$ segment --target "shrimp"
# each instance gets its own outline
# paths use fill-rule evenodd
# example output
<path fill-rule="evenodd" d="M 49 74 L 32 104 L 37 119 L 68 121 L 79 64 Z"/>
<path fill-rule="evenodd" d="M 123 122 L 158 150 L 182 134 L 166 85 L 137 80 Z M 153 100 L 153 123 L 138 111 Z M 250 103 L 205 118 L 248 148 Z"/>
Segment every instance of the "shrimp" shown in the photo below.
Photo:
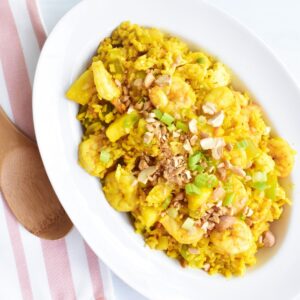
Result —
<path fill-rule="evenodd" d="M 219 231 L 216 229 L 211 233 L 210 237 L 213 244 L 217 249 L 219 251 L 225 254 L 233 255 L 237 255 L 247 251 L 253 246 L 254 242 L 252 233 L 250 229 L 245 222 L 242 221 L 235 217 L 234 223 L 228 228 L 223 231 Z"/>
<path fill-rule="evenodd" d="M 226 182 L 227 190 L 228 194 L 233 194 L 233 200 L 231 204 L 233 212 L 234 216 L 235 215 L 241 211 L 245 206 L 248 200 L 248 195 L 246 190 L 243 184 L 236 176 L 233 175 L 228 178 L 227 184 Z"/>
<path fill-rule="evenodd" d="M 94 80 L 98 94 L 99 98 L 111 101 L 120 97 L 121 93 L 120 89 L 118 88 L 111 75 L 105 68 L 105 67 L 101 60 L 92 63 L 92 69 L 94 77 Z"/>
<path fill-rule="evenodd" d="M 118 164 L 117 170 L 108 174 L 105 178 L 103 190 L 105 194 L 107 200 L 112 207 L 118 211 L 127 212 L 131 211 L 135 209 L 138 203 L 137 192 L 138 187 L 136 178 L 129 172 L 124 169 Z"/>
<path fill-rule="evenodd" d="M 217 105 L 218 109 L 223 109 L 225 110 L 232 106 L 235 102 L 234 94 L 233 93 L 228 87 L 224 87 L 222 86 L 223 87 L 218 87 L 211 90 L 207 95 L 204 100 L 205 103 L 213 103 Z"/>
<path fill-rule="evenodd" d="M 290 173 L 293 167 L 294 163 L 294 156 L 295 152 L 291 149 L 290 145 L 284 140 L 280 138 L 273 138 L 269 140 L 268 144 L 269 152 L 275 162 L 275 166 L 279 173 L 280 178 L 281 177 L 287 177 Z"/>
<path fill-rule="evenodd" d="M 182 244 L 192 244 L 196 243 L 202 238 L 204 234 L 204 230 L 200 228 L 194 226 L 190 229 L 192 230 L 187 230 L 181 227 L 181 224 L 180 224 L 173 218 L 167 215 L 166 215 L 160 219 L 160 223 L 164 226 L 165 230 L 178 242 Z"/>
<path fill-rule="evenodd" d="M 186 64 L 180 67 L 176 70 L 176 74 L 177 74 L 182 78 L 193 81 L 196 80 L 199 82 L 203 79 L 206 74 L 207 70 L 205 69 L 203 65 L 195 63 L 191 63 L 193 64 Z"/>
<path fill-rule="evenodd" d="M 162 87 L 156 86 L 150 89 L 149 94 L 150 99 L 153 105 L 158 108 L 164 112 L 170 113 L 179 112 L 183 109 L 188 109 L 194 104 L 196 100 L 196 96 L 193 90 L 189 84 L 179 77 L 173 75 L 171 85 Z"/>
<path fill-rule="evenodd" d="M 106 165 L 101 164 L 100 161 L 99 154 L 101 146 L 102 137 L 100 136 L 91 136 L 91 137 L 81 142 L 79 146 L 78 151 L 79 162 L 82 167 L 91 175 L 101 177 L 102 172 L 106 170 Z"/>
<path fill-rule="evenodd" d="M 272 172 L 273 171 L 275 167 L 275 163 L 271 156 L 264 152 L 260 152 L 254 161 L 255 168 L 263 172 L 268 173 Z"/>
<path fill-rule="evenodd" d="M 110 157 L 107 162 L 102 162 L 100 159 L 100 153 L 107 141 L 104 135 L 91 135 L 89 138 L 81 142 L 78 149 L 79 164 L 90 174 L 98 177 L 103 178 L 108 168 L 112 166 L 118 158 L 119 159 L 125 152 L 116 145 L 111 146 L 104 149 L 109 152 Z"/>
<path fill-rule="evenodd" d="M 234 150 L 230 151 L 230 162 L 235 166 L 237 166 L 243 169 L 248 167 L 247 166 L 249 165 L 249 161 L 247 156 L 247 152 L 243 149 L 232 149 Z"/>
<path fill-rule="evenodd" d="M 213 65 L 213 66 L 208 72 L 208 81 L 211 87 L 213 88 L 226 86 L 230 83 L 231 79 L 230 73 L 228 72 L 223 64 L 219 62 L 218 62 Z"/>

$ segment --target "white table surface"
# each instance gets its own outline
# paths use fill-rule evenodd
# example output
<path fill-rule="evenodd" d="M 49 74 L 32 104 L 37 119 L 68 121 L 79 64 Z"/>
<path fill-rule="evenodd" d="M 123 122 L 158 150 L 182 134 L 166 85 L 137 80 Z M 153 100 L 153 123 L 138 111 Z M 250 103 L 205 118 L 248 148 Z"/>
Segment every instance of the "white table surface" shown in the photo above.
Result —
<path fill-rule="evenodd" d="M 300 0 L 245 0 L 241 1 L 235 0 L 206 0 L 225 11 L 234 17 L 248 27 L 266 43 L 287 67 L 290 72 L 300 85 Z M 41 11 L 45 26 L 48 33 L 50 32 L 60 18 L 73 6 L 80 0 L 39 0 Z M 143 300 L 146 299 L 120 280 L 117 276 L 113 276 L 113 283 L 115 287 L 116 300 Z M 110 1 L 108 0 L 98 0 L 101 1 Z"/>

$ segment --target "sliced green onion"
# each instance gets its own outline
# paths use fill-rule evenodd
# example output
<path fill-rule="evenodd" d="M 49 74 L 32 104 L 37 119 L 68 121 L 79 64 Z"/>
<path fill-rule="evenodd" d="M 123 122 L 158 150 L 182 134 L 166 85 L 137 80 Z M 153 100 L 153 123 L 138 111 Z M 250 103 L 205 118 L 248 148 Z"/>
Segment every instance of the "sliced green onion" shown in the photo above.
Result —
<path fill-rule="evenodd" d="M 199 151 L 197 153 L 196 151 L 193 155 L 189 156 L 188 161 L 188 165 L 189 169 L 193 171 L 194 169 L 195 171 L 197 167 L 197 163 L 201 160 L 199 159 L 203 158 L 203 154 Z"/>
<path fill-rule="evenodd" d="M 186 230 L 191 230 L 194 225 L 194 220 L 188 217 L 184 222 L 182 225 L 182 228 Z"/>
<path fill-rule="evenodd" d="M 166 128 L 171 132 L 175 130 L 176 130 L 176 128 L 174 124 L 172 124 Z"/>
<path fill-rule="evenodd" d="M 184 132 L 188 132 L 188 126 L 187 124 L 180 121 L 177 121 L 176 123 L 176 127 Z"/>
<path fill-rule="evenodd" d="M 199 187 L 206 187 L 208 179 L 208 175 L 207 177 L 208 174 L 207 174 L 203 173 L 205 174 L 200 174 L 196 176 L 194 181 L 196 186 Z"/>
<path fill-rule="evenodd" d="M 196 165 L 196 166 L 195 170 L 200 173 L 202 173 L 203 172 L 205 168 L 201 165 Z"/>
<path fill-rule="evenodd" d="M 218 184 L 218 180 L 216 176 L 212 174 L 208 174 L 204 173 L 203 174 L 199 174 L 195 177 L 195 181 L 194 182 L 197 187 L 204 187 L 213 188 L 217 186 Z"/>
<path fill-rule="evenodd" d="M 226 206 L 231 205 L 233 203 L 235 196 L 235 194 L 234 193 L 231 193 L 227 194 L 223 202 L 223 205 Z"/>
<path fill-rule="evenodd" d="M 123 126 L 126 129 L 131 129 L 134 125 L 139 119 L 139 115 L 136 111 L 132 111 L 132 112 L 126 115 L 124 115 Z"/>
<path fill-rule="evenodd" d="M 217 186 L 218 184 L 218 180 L 216 176 L 212 174 L 210 174 L 208 179 L 207 186 L 209 188 L 213 188 Z"/>
<path fill-rule="evenodd" d="M 100 161 L 104 163 L 107 163 L 110 159 L 110 153 L 106 150 L 102 150 L 100 153 Z"/>
<path fill-rule="evenodd" d="M 173 123 L 174 119 L 172 116 L 167 113 L 163 113 L 162 118 L 161 116 L 160 121 L 164 123 L 169 126 Z"/>
<path fill-rule="evenodd" d="M 159 109 L 154 109 L 153 112 L 155 114 L 156 118 L 160 120 L 162 118 L 163 114 Z"/>
<path fill-rule="evenodd" d="M 248 147 L 248 143 L 247 140 L 243 140 L 239 141 L 236 145 L 238 149 L 246 149 Z"/>
<path fill-rule="evenodd" d="M 167 214 L 172 218 L 176 218 L 178 214 L 178 210 L 173 207 L 172 207 L 167 210 Z"/>
<path fill-rule="evenodd" d="M 201 57 L 197 59 L 196 62 L 200 64 L 206 63 L 204 62 L 206 61 L 204 57 Z"/>
<path fill-rule="evenodd" d="M 169 205 L 171 201 L 171 196 L 169 196 L 169 198 L 168 196 L 162 204 L 162 209 L 165 210 Z"/>
<path fill-rule="evenodd" d="M 255 172 L 252 176 L 252 181 L 255 182 L 266 182 L 267 180 L 267 174 L 263 172 Z"/>
<path fill-rule="evenodd" d="M 187 195 L 199 195 L 201 194 L 201 190 L 194 184 L 193 183 L 189 183 L 185 185 L 185 191 Z"/>
<path fill-rule="evenodd" d="M 268 188 L 268 183 L 266 182 L 254 182 L 252 185 L 252 187 L 260 191 L 263 191 Z"/>

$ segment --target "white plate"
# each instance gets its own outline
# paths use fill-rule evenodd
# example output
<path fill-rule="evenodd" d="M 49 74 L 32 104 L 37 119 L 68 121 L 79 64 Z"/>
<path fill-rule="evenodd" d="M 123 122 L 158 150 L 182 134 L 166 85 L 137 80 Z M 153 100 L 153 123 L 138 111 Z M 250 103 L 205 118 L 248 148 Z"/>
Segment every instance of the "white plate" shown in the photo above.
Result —
<path fill-rule="evenodd" d="M 235 21 L 223 13 L 207 4 L 190 0 L 153 0 L 149 1 L 133 0 L 116 0 L 104 1 L 83 1 L 68 13 L 53 30 L 44 47 L 38 65 L 34 84 L 33 105 L 35 130 L 40 150 L 48 175 L 59 198 L 75 225 L 98 256 L 119 276 L 130 285 L 149 298 L 170 300 L 183 299 L 264 299 L 281 300 L 293 299 L 300 293 L 300 283 L 298 271 L 300 267 L 300 244 L 299 240 L 300 216 L 299 199 L 294 199 L 293 207 L 275 229 L 278 239 L 277 245 L 274 249 L 260 253 L 258 266 L 248 271 L 244 277 L 227 280 L 220 276 L 209 276 L 200 270 L 182 269 L 178 263 L 159 252 L 148 249 L 140 236 L 135 234 L 126 215 L 115 212 L 104 199 L 98 180 L 90 176 L 77 165 L 77 148 L 81 135 L 81 128 L 75 117 L 78 109 L 77 105 L 65 99 L 64 94 L 71 83 L 85 68 L 100 40 L 109 35 L 114 28 L 122 21 L 129 20 L 138 24 L 157 27 L 182 37 L 209 51 L 230 67 L 242 82 L 246 83 L 247 88 L 263 106 L 277 131 L 289 141 L 295 149 L 300 149 L 299 121 L 300 95 L 296 85 L 283 67 L 265 45 Z M 297 163 L 292 179 L 296 183 L 294 194 L 299 194 L 299 167 Z"/>

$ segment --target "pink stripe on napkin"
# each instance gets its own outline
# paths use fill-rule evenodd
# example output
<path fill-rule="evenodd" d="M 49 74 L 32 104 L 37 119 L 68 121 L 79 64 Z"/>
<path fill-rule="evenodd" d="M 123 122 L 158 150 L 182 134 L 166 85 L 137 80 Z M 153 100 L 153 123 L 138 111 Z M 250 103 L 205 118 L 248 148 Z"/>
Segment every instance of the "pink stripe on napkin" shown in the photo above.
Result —
<path fill-rule="evenodd" d="M 7 0 L 0 0 L 0 28 L 1 32 L 0 37 L 0 55 L 3 66 L 4 75 L 6 82 L 13 114 L 15 119 L 16 125 L 22 129 L 26 134 L 33 138 L 34 134 L 32 115 L 31 96 L 31 88 L 28 73 L 26 67 L 25 60 L 17 30 L 9 4 Z"/>
<path fill-rule="evenodd" d="M 21 289 L 22 296 L 24 300 L 29 300 L 33 299 L 32 289 L 29 277 L 28 269 L 23 246 L 20 234 L 19 227 L 18 223 L 17 223 L 5 201 L 4 202 L 4 209 L 9 235 L 12 242 L 12 247 L 14 254 L 16 265 L 19 280 Z M 1 10 L 1 5 L 0 8 Z"/>
<path fill-rule="evenodd" d="M 51 241 L 41 240 L 43 252 L 45 260 L 46 269 L 49 283 L 52 299 L 58 299 L 71 300 L 76 299 L 75 291 L 70 266 L 65 239 L 61 239 L 56 241 Z"/>
<path fill-rule="evenodd" d="M 41 49 L 46 39 L 46 35 L 40 18 L 39 19 L 39 14 L 36 2 L 33 0 L 26 0 L 26 2 L 32 25 L 35 32 L 38 43 Z"/>
<path fill-rule="evenodd" d="M 98 259 L 94 253 L 89 246 L 85 243 L 85 246 L 88 264 L 92 283 L 94 294 L 95 299 L 98 300 L 104 300 L 103 288 L 102 284 L 102 280 L 100 272 L 100 268 Z"/>

